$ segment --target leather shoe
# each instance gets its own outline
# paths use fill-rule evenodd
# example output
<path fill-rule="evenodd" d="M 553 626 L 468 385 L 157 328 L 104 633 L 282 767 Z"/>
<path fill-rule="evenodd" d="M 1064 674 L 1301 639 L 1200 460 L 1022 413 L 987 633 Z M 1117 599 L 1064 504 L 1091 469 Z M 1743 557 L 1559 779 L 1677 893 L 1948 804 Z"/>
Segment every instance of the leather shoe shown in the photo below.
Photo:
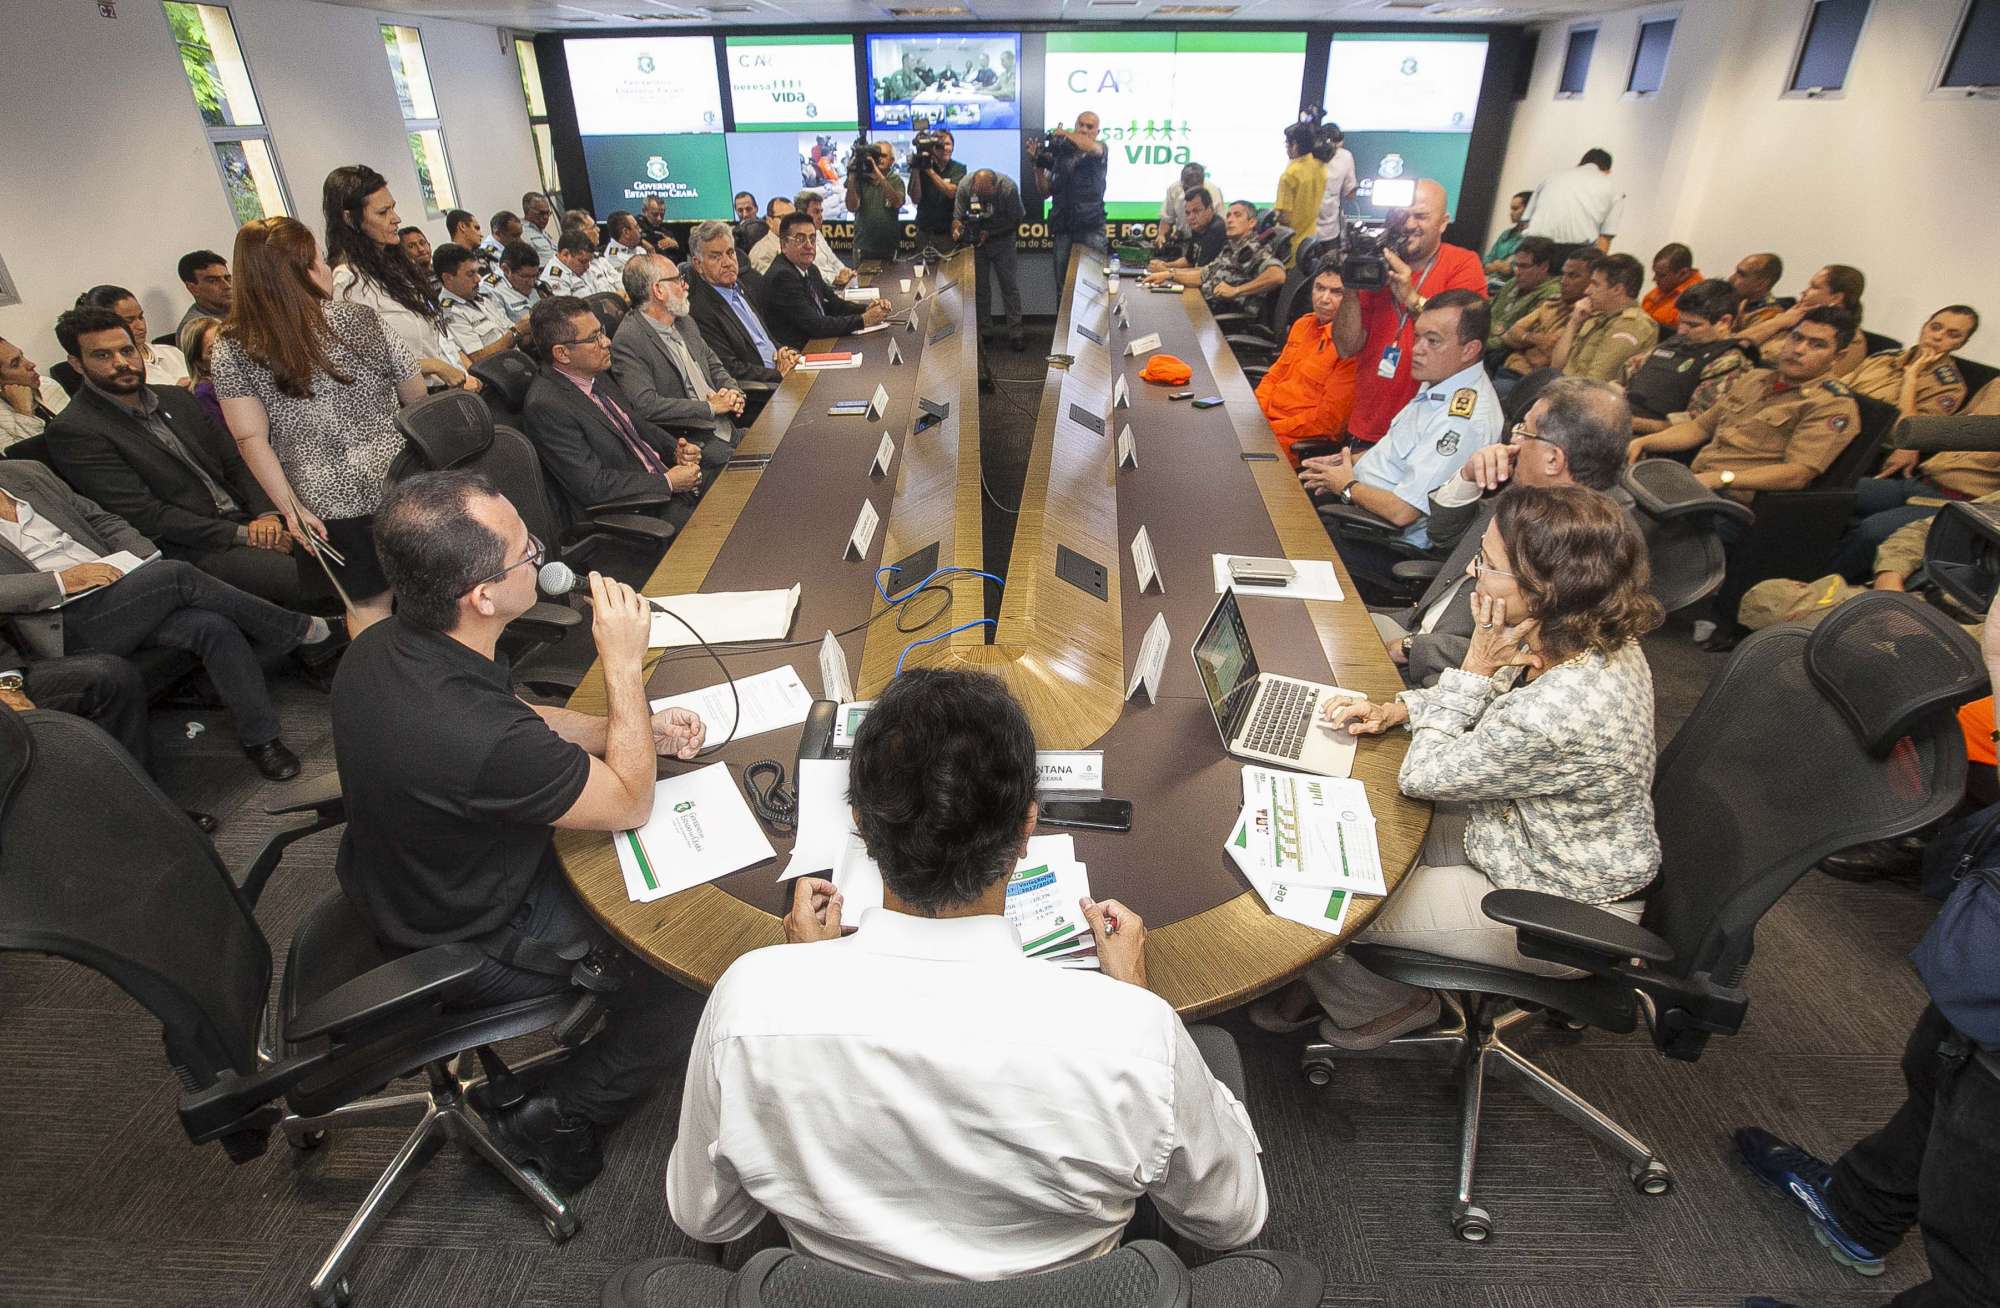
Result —
<path fill-rule="evenodd" d="M 213 834 L 219 827 L 219 822 L 213 815 L 195 810 L 184 810 L 187 817 L 199 830 L 206 834 Z"/>
<path fill-rule="evenodd" d="M 274 739 L 262 745 L 245 747 L 246 754 L 265 778 L 275 781 L 289 780 L 299 775 L 301 768 L 300 760 L 279 738 Z"/>
<path fill-rule="evenodd" d="M 552 1187 L 566 1196 L 592 1181 L 603 1168 L 602 1146 L 595 1126 L 586 1119 L 565 1116 L 555 1098 L 537 1094 L 502 1110 L 483 1113 L 501 1150 L 516 1163 L 534 1167 Z"/>
<path fill-rule="evenodd" d="M 1024 333 L 1020 328 L 1010 330 L 1008 338 L 1011 350 L 1016 353 L 1022 353 L 1025 349 Z"/>

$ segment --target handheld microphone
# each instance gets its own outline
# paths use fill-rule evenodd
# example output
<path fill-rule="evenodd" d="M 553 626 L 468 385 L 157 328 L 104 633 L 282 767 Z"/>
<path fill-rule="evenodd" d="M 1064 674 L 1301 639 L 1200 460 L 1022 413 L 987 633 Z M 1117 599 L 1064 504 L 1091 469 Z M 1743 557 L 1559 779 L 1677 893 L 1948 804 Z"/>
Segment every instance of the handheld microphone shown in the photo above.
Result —
<path fill-rule="evenodd" d="M 591 593 L 588 578 L 577 575 L 568 565 L 558 561 L 551 561 L 541 565 L 537 575 L 539 589 L 546 595 L 559 597 L 574 594 L 587 596 Z"/>

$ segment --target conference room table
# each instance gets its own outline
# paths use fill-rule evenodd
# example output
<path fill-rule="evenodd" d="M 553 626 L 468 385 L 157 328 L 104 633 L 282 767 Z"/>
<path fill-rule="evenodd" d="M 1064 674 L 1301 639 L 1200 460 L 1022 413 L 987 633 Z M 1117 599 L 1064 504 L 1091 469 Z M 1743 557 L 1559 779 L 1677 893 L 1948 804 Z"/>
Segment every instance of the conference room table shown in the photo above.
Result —
<path fill-rule="evenodd" d="M 848 657 L 856 699 L 873 699 L 901 667 L 975 667 L 1002 678 L 1026 709 L 1040 749 L 1101 749 L 1104 793 L 1134 804 L 1129 833 L 1071 831 L 1094 897 L 1119 899 L 1147 922 L 1150 986 L 1190 1019 L 1233 1007 L 1279 986 L 1363 928 L 1382 900 L 1356 896 L 1336 935 L 1272 915 L 1224 850 L 1242 804 L 1242 763 L 1225 754 L 1189 650 L 1217 599 L 1210 556 L 1217 552 L 1333 561 L 1347 598 L 1336 603 L 1244 595 L 1241 606 L 1262 670 L 1336 685 L 1381 700 L 1403 685 L 1312 507 L 1280 453 L 1247 381 L 1198 291 L 1162 295 L 1125 279 L 1114 292 L 1101 261 L 1080 249 L 1067 277 L 1019 505 L 1002 584 L 965 571 L 938 578 L 929 594 L 905 593 L 935 567 L 984 568 L 983 498 L 995 496 L 980 462 L 977 323 L 971 253 L 963 250 L 916 277 L 908 261 L 862 277 L 900 311 L 889 328 L 810 346 L 861 351 L 859 368 L 792 374 L 777 390 L 643 588 L 648 596 L 801 587 L 787 639 L 719 649 L 737 680 L 790 663 L 815 696 L 822 694 L 818 645 L 832 631 Z M 607 834 L 561 831 L 556 841 L 568 876 L 592 912 L 630 949 L 685 984 L 707 990 L 744 951 L 779 943 L 792 883 L 779 881 L 792 840 L 766 830 L 778 857 L 649 903 L 633 901 Z M 1366 786 L 1390 893 L 1412 865 L 1429 825 L 1430 805 L 1402 796 L 1395 781 L 1408 738 L 1402 732 L 1361 740 L 1351 774 Z M 662 760 L 665 774 L 722 761 L 740 791 L 747 766 L 770 759 L 793 771 L 800 727 L 730 741 L 694 763 Z M 653 651 L 647 688 L 654 699 L 721 683 L 715 659 L 696 646 Z M 1148 357 L 1125 348 L 1152 333 L 1194 373 L 1183 388 L 1224 403 L 1200 410 L 1137 378 Z M 1126 695 L 1144 633 L 1163 614 L 1170 641 L 1156 699 Z M 1130 544 L 1143 526 L 1152 544 L 1160 581 L 1145 594 L 1136 589 Z M 888 402 L 878 417 L 832 416 L 834 402 L 869 398 L 879 385 Z M 865 500 L 882 519 L 861 558 L 847 549 Z M 601 714 L 603 681 L 593 665 L 570 706 Z M 1129 425 L 1136 466 L 1118 466 L 1119 433 Z M 897 445 L 885 476 L 874 466 L 885 432 Z"/>

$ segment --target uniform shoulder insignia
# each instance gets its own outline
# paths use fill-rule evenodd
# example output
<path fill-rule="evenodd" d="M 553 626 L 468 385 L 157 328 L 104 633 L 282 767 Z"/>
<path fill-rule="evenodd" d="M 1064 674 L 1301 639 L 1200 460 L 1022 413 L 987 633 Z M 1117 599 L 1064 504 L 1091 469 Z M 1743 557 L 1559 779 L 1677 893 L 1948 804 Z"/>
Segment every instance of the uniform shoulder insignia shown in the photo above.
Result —
<path fill-rule="evenodd" d="M 1939 398 L 1938 402 L 1942 413 L 1947 414 L 1954 412 L 1958 404 L 1955 396 L 1946 395 Z"/>
<path fill-rule="evenodd" d="M 1957 370 L 1950 363 L 1941 363 L 1933 369 L 1933 377 L 1942 384 L 1949 385 L 1959 385 L 1962 379 Z"/>
<path fill-rule="evenodd" d="M 1461 434 L 1456 431 L 1448 431 L 1436 441 L 1435 448 L 1438 455 L 1442 457 L 1450 457 L 1456 454 L 1461 445 Z"/>
<path fill-rule="evenodd" d="M 1852 395 L 1853 391 L 1843 382 L 1835 378 L 1823 378 L 1822 385 L 1825 391 L 1833 396 L 1847 397 Z"/>
<path fill-rule="evenodd" d="M 1463 387 L 1454 392 L 1448 405 L 1448 416 L 1456 418 L 1470 417 L 1475 413 L 1478 397 L 1477 389 L 1472 387 Z"/>

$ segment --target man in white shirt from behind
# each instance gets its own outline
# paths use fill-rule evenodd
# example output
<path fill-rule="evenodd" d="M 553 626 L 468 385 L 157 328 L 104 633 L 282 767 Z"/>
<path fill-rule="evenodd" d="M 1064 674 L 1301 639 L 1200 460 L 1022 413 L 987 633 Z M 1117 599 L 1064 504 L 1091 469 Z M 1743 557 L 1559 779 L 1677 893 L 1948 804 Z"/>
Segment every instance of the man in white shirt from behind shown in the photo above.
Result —
<path fill-rule="evenodd" d="M 694 1041 L 665 1189 L 674 1221 L 697 1240 L 720 1243 L 747 1235 L 769 1211 L 779 1217 L 796 1249 L 863 1272 L 900 1279 L 1005 1279 L 1084 1261 L 1112 1250 L 1143 1195 L 1175 1230 L 1212 1249 L 1245 1244 L 1261 1230 L 1269 1207 L 1255 1133 L 1240 1102 L 1213 1074 L 1171 1006 L 1146 988 L 1143 921 L 1116 900 L 1080 904 L 1097 944 L 1101 975 L 1027 958 L 1004 912 L 1006 884 L 1035 824 L 1034 740 L 1022 710 L 995 678 L 958 670 L 917 670 L 899 676 L 866 717 L 854 744 L 849 791 L 858 830 L 883 879 L 882 907 L 863 910 L 858 929 L 842 938 L 842 896 L 828 880 L 800 878 L 785 926 L 788 943 L 745 954 L 717 982 Z"/>
<path fill-rule="evenodd" d="M 1588 149 L 1576 167 L 1551 175 L 1536 189 L 1524 215 L 1526 235 L 1546 237 L 1560 245 L 1595 245 L 1600 252 L 1608 252 L 1620 225 L 1625 197 L 1611 177 L 1612 156 L 1601 148 Z"/>

